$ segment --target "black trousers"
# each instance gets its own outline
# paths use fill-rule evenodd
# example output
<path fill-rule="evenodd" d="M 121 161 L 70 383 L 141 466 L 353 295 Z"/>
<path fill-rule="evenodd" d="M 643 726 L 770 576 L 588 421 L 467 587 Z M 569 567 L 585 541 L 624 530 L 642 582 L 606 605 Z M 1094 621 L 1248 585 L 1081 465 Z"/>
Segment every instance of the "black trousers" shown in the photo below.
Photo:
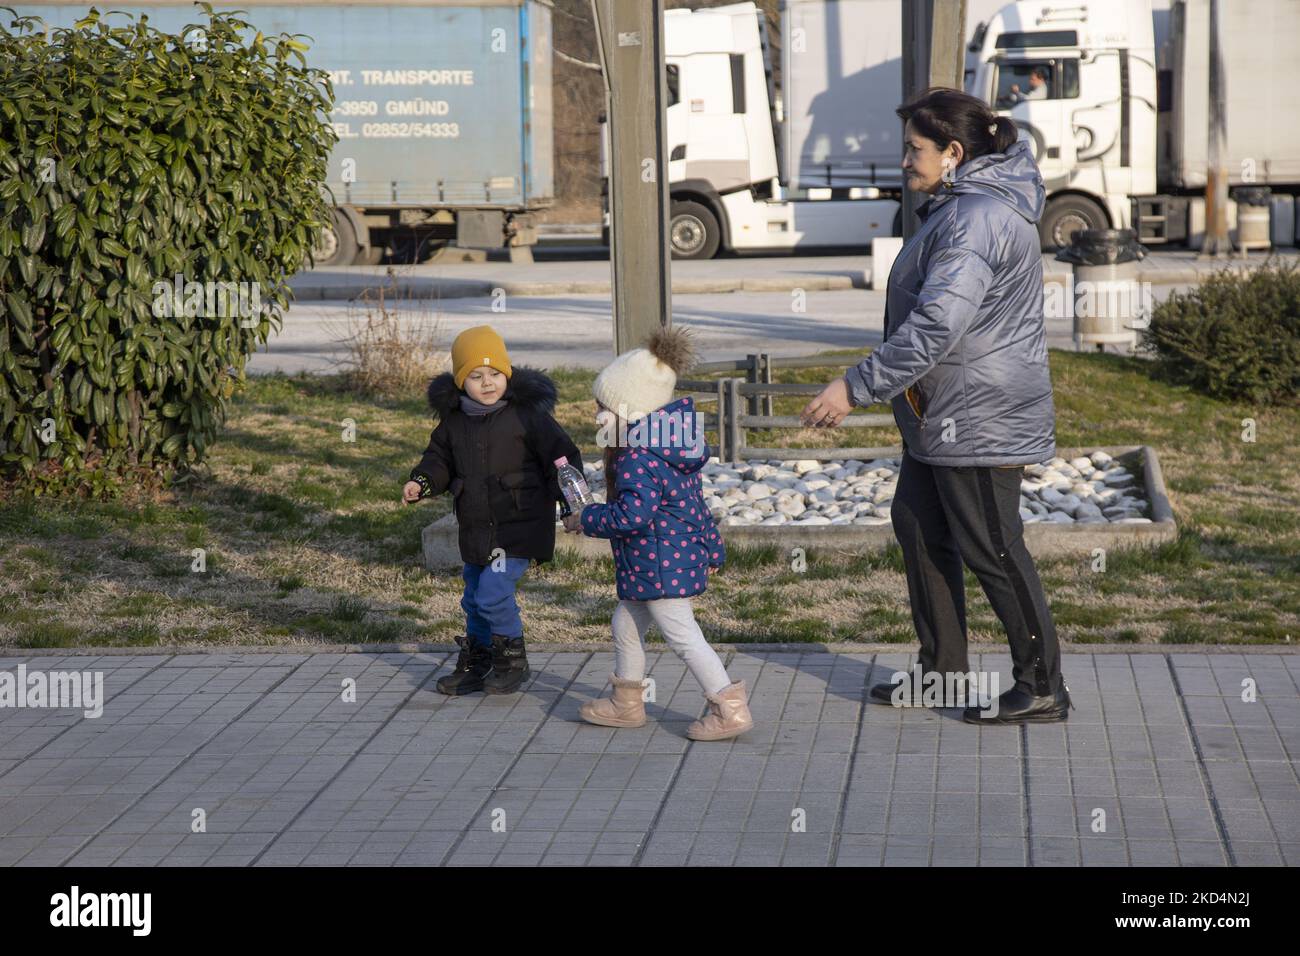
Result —
<path fill-rule="evenodd" d="M 919 661 L 924 672 L 935 671 L 945 674 L 969 673 L 963 563 L 975 574 L 1008 636 L 1016 685 L 1038 697 L 1055 692 L 1061 685 L 1059 645 L 1052 617 L 1035 567 L 1024 543 L 1018 500 L 1023 468 L 932 466 L 916 461 L 905 449 L 896 493 L 891 509 L 892 523 L 904 556 L 913 619 L 920 643 Z"/>

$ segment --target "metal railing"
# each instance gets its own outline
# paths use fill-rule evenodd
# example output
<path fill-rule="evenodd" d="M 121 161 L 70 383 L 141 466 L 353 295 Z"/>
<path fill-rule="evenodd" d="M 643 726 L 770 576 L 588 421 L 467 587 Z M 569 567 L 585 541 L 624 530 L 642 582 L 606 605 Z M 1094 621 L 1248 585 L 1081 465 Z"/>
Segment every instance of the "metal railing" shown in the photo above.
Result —
<path fill-rule="evenodd" d="M 825 384 L 784 384 L 771 382 L 773 369 L 820 368 L 848 368 L 857 362 L 828 360 L 824 358 L 778 358 L 766 353 L 755 353 L 741 359 L 699 364 L 692 369 L 697 373 L 744 371 L 746 378 L 732 377 L 704 380 L 678 379 L 677 391 L 689 391 L 696 402 L 716 402 L 716 413 L 702 413 L 704 428 L 718 433 L 717 454 L 720 460 L 730 462 L 758 459 L 871 459 L 897 457 L 899 447 L 784 448 L 780 447 L 752 447 L 747 444 L 746 430 L 753 428 L 803 428 L 798 415 L 773 415 L 773 397 L 779 395 L 817 395 Z M 852 413 L 835 428 L 895 427 L 894 415 L 881 413 Z"/>

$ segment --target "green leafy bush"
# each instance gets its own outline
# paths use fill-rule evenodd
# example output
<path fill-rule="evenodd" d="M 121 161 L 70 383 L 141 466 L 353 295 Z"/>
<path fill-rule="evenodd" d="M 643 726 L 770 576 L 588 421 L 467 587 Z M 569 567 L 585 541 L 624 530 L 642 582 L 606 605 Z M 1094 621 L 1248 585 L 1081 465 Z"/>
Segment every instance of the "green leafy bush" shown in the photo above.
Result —
<path fill-rule="evenodd" d="M 322 187 L 335 134 L 325 119 L 333 100 L 326 72 L 307 67 L 304 44 L 290 37 L 266 38 L 234 14 L 217 14 L 204 2 L 207 19 L 172 35 L 116 13 L 111 27 L 94 10 L 74 27 L 49 30 L 38 19 L 1 15 L 0 30 L 0 474 L 41 487 L 109 474 L 168 474 L 202 459 L 213 442 L 247 360 L 280 321 L 290 293 L 285 280 L 300 267 L 328 213 Z"/>
<path fill-rule="evenodd" d="M 1295 403 L 1300 395 L 1300 272 L 1294 264 L 1270 260 L 1249 274 L 1217 271 L 1188 293 L 1174 293 L 1154 310 L 1150 326 L 1143 332 L 1143 348 L 1154 356 L 1154 372 L 1164 380 L 1187 385 L 1211 397 L 1262 405 Z"/>

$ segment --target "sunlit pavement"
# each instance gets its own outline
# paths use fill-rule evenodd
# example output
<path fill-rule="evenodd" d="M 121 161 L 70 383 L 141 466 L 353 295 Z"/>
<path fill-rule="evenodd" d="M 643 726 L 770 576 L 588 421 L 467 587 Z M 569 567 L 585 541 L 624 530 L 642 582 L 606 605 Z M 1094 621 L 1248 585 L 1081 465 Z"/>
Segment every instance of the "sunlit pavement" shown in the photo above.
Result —
<path fill-rule="evenodd" d="M 1300 690 L 1300 658 L 1292 653 L 1066 653 L 1063 669 L 1076 705 L 1068 722 L 1027 727 L 967 725 L 956 710 L 899 709 L 863 702 L 866 687 L 913 663 L 908 654 L 736 652 L 726 657 L 730 675 L 751 687 L 755 729 L 730 743 L 693 743 L 683 735 L 704 704 L 699 689 L 672 654 L 649 655 L 655 699 L 645 728 L 617 731 L 583 724 L 577 708 L 603 692 L 613 659 L 609 652 L 548 652 L 540 645 L 531 651 L 533 678 L 519 695 L 446 698 L 433 685 L 455 660 L 447 653 L 255 653 L 5 657 L 0 673 L 101 672 L 104 684 L 102 716 L 86 717 L 80 709 L 0 707 L 0 865 L 588 864 L 631 865 L 1227 865 L 1300 863 Z M 970 661 L 1010 686 L 1007 655 L 985 654 Z"/>

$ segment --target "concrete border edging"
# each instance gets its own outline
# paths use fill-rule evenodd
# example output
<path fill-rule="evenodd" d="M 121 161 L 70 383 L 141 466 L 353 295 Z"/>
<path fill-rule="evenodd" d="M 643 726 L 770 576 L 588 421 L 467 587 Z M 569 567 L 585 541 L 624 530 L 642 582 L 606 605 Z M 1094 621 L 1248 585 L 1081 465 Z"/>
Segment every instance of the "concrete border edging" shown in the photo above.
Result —
<path fill-rule="evenodd" d="M 467 278 L 410 277 L 388 282 L 378 276 L 376 282 L 354 281 L 291 284 L 294 302 L 328 301 L 332 302 L 353 301 L 382 288 L 388 299 L 459 298 L 491 297 L 498 288 L 507 295 L 540 297 L 581 294 L 610 295 L 610 282 L 601 280 L 483 280 Z M 801 289 L 808 291 L 839 291 L 868 288 L 866 270 L 853 275 L 806 275 L 722 278 L 674 278 L 672 289 L 673 294 L 720 294 L 738 292 L 783 292 Z"/>
<path fill-rule="evenodd" d="M 391 284 L 383 274 L 314 283 L 310 272 L 303 272 L 290 279 L 294 302 L 339 302 L 355 300 L 382 287 L 390 298 L 471 298 L 490 297 L 498 288 L 508 295 L 542 297 L 580 294 L 611 295 L 611 283 L 607 280 L 558 280 L 542 279 L 522 280 L 426 276 L 403 277 Z M 720 294 L 740 292 L 786 292 L 798 289 L 817 291 L 872 290 L 871 268 L 864 268 L 847 274 L 797 274 L 773 276 L 742 276 L 715 278 L 674 277 L 671 285 L 673 294 Z M 1141 271 L 1136 276 L 1137 281 L 1158 285 L 1198 284 L 1208 272 L 1190 268 L 1153 268 Z M 1068 271 L 1046 271 L 1043 285 L 1064 285 L 1070 280 Z"/>
<path fill-rule="evenodd" d="M 151 647 L 127 646 L 89 646 L 32 648 L 0 647 L 0 659 L 18 658 L 106 656 L 141 657 L 200 655 L 206 656 L 352 654 L 451 654 L 459 651 L 455 644 L 429 643 L 397 643 L 393 644 L 174 645 Z M 1121 655 L 1300 654 L 1300 644 L 1077 644 L 1062 640 L 1060 647 L 1063 654 Z M 785 642 L 709 643 L 717 652 L 784 654 L 916 654 L 916 641 L 903 643 L 793 643 Z M 607 638 L 589 643 L 574 642 L 550 643 L 534 640 L 529 648 L 535 653 L 579 653 L 612 652 L 612 645 Z M 1007 653 L 1005 644 L 971 642 L 970 649 L 977 653 Z M 650 649 L 667 648 L 665 644 L 652 640 Z"/>

